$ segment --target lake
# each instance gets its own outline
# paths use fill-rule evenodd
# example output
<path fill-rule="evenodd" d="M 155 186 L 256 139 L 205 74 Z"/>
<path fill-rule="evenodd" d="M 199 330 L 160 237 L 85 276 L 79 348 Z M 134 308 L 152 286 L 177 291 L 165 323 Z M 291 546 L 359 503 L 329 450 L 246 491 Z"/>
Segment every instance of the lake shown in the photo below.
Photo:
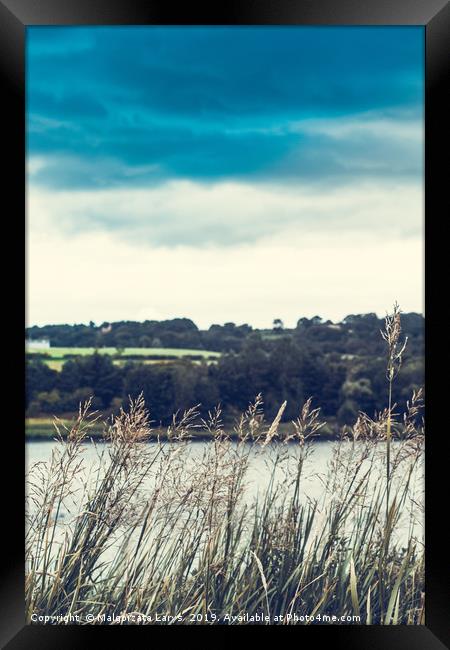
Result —
<path fill-rule="evenodd" d="M 359 457 L 363 443 L 341 443 L 326 441 L 312 443 L 304 463 L 301 484 L 301 499 L 304 503 L 314 501 L 320 502 L 324 505 L 352 480 L 351 471 L 346 475 L 346 462 L 348 467 Z M 271 477 L 274 460 L 278 453 L 282 453 L 282 462 L 278 463 L 275 473 L 275 481 L 279 486 L 281 496 L 286 496 L 292 487 L 287 478 L 289 465 L 295 464 L 302 452 L 298 444 L 283 445 L 276 443 L 263 449 L 258 445 L 246 445 L 249 449 L 249 459 L 245 483 L 244 499 L 246 503 L 251 504 L 264 494 Z M 414 515 L 413 534 L 419 538 L 423 538 L 423 515 L 420 508 L 416 508 L 417 502 L 423 501 L 424 482 L 423 455 L 414 470 L 408 490 L 408 503 L 415 511 Z M 82 453 L 83 467 L 79 479 L 79 484 L 86 488 L 100 462 L 101 457 L 107 458 L 109 447 L 107 443 L 85 443 Z M 183 449 L 183 460 L 179 467 L 179 472 L 187 477 L 193 472 L 197 471 L 207 460 L 208 445 L 212 443 L 196 441 L 189 444 Z M 371 465 L 370 479 L 368 485 L 368 491 L 376 489 L 385 479 L 385 444 L 379 443 L 374 446 L 369 456 L 362 461 L 361 476 L 365 467 Z M 53 449 L 59 445 L 54 441 L 40 441 L 26 443 L 26 457 L 27 473 L 35 463 L 50 461 Z M 395 490 L 394 486 L 402 484 L 408 472 L 408 457 L 402 460 L 402 448 L 400 443 L 392 442 L 391 458 L 395 460 L 397 451 L 399 458 L 393 482 L 392 494 Z M 333 464 L 338 450 L 341 477 L 337 482 L 337 488 L 331 485 L 330 481 L 337 470 Z M 411 509 L 405 508 L 404 524 L 398 528 L 411 533 Z M 150 475 L 142 489 L 150 493 L 154 483 Z M 62 511 L 61 518 L 67 518 L 67 512 Z M 232 448 L 236 448 L 236 443 L 231 443 Z M 150 442 L 145 445 L 156 445 Z"/>

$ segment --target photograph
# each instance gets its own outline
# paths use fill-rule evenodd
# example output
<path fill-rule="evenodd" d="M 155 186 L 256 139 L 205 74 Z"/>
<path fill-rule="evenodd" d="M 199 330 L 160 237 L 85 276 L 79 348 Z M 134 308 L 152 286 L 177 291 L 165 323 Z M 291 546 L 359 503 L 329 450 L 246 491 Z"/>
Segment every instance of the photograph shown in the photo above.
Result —
<path fill-rule="evenodd" d="M 3 559 L 0 584 L 0 647 L 6 650 L 97 648 L 112 641 L 130 647 L 190 641 L 189 635 L 222 634 L 208 629 L 243 628 L 273 630 L 277 643 L 301 645 L 330 644 L 335 650 L 443 650 L 450 648 L 445 524 L 446 340 L 445 296 L 448 186 L 447 142 L 450 9 L 447 0 L 399 0 L 388 5 L 371 0 L 241 0 L 237 3 L 177 5 L 141 0 L 0 0 L 0 86 L 2 90 L 5 325 L 3 433 Z"/>
<path fill-rule="evenodd" d="M 25 623 L 32 626 L 115 625 L 425 626 L 425 297 L 424 281 L 425 121 L 425 29 L 423 25 L 98 25 L 30 25 L 25 32 L 26 223 L 25 430 L 26 460 Z"/>

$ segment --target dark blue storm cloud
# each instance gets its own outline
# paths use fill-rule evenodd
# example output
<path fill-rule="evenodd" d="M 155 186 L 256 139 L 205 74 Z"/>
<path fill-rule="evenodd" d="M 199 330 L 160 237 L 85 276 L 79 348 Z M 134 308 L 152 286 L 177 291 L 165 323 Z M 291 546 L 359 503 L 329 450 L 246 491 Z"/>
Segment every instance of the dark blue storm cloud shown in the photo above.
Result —
<path fill-rule="evenodd" d="M 207 182 L 231 179 L 267 182 L 352 182 L 359 177 L 416 177 L 421 174 L 420 144 L 384 131 L 350 132 L 345 138 L 309 127 L 311 120 L 334 123 L 344 120 L 406 123 L 421 120 L 423 102 L 423 29 L 418 27 L 250 27 L 246 28 L 104 27 L 32 27 L 27 29 L 27 113 L 28 155 L 46 161 L 31 176 L 32 182 L 55 188 L 79 188 L 129 186 L 150 186 L 178 178 Z"/>

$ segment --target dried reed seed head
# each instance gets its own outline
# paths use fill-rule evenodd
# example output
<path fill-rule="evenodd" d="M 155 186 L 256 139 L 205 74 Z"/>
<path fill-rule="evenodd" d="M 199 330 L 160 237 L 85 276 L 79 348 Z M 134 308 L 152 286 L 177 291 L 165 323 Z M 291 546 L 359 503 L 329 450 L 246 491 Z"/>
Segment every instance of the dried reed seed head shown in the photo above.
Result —
<path fill-rule="evenodd" d="M 390 315 L 386 315 L 385 322 L 385 329 L 380 331 L 382 338 L 386 341 L 388 349 L 388 359 L 386 373 L 387 378 L 390 382 L 397 375 L 402 363 L 402 357 L 407 345 L 408 338 L 407 336 L 398 349 L 401 332 L 401 311 L 397 302 L 394 302 L 393 313 Z"/>
<path fill-rule="evenodd" d="M 315 435 L 319 429 L 325 426 L 325 422 L 319 422 L 320 408 L 311 409 L 312 397 L 309 397 L 303 405 L 298 418 L 294 421 L 292 423 L 294 427 L 295 435 L 299 440 L 303 444 L 306 439 Z"/>
<path fill-rule="evenodd" d="M 183 441 L 191 438 L 191 429 L 200 428 L 201 424 L 197 423 L 200 414 L 199 410 L 200 404 L 198 404 L 186 410 L 180 415 L 180 411 L 177 411 L 172 417 L 172 423 L 167 428 L 166 434 L 169 441 Z"/>
<path fill-rule="evenodd" d="M 106 428 L 104 434 L 104 438 L 112 443 L 121 445 L 136 442 L 143 442 L 148 439 L 152 432 L 149 413 L 145 406 L 145 402 L 142 392 L 135 400 L 129 396 L 129 406 L 127 412 L 121 407 L 118 414 L 111 417 L 111 423 Z"/>
<path fill-rule="evenodd" d="M 270 443 L 277 434 L 278 430 L 278 427 L 287 404 L 287 401 L 284 401 L 279 410 L 275 418 L 269 428 L 266 435 L 263 443 L 263 447 Z"/>

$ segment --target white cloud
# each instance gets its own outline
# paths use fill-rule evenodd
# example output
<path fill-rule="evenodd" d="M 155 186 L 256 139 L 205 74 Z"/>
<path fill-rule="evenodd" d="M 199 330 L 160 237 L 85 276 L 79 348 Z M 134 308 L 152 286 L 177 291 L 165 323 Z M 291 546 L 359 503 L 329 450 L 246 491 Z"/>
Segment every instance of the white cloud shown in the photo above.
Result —
<path fill-rule="evenodd" d="M 369 112 L 358 117 L 352 116 L 344 116 L 331 119 L 307 119 L 289 123 L 288 131 L 316 135 L 323 135 L 348 142 L 352 138 L 369 136 L 388 143 L 393 140 L 406 140 L 421 145 L 424 138 L 424 124 L 423 119 L 403 119 L 408 116 L 401 115 L 387 116 L 381 115 L 376 112 Z"/>
<path fill-rule="evenodd" d="M 329 189 L 296 185 L 279 185 L 226 182 L 211 184 L 202 184 L 189 181 L 172 181 L 158 187 L 67 191 L 49 191 L 30 184 L 29 197 L 29 224 L 35 230 L 57 230 L 64 236 L 78 236 L 85 232 L 108 232 L 124 241 L 156 247 L 186 245 L 198 248 L 207 245 L 232 245 L 255 242 L 262 239 L 275 237 L 289 230 L 292 236 L 301 237 L 308 233 L 350 230 L 368 233 L 373 237 L 418 235 L 422 221 L 422 188 L 416 184 L 393 182 L 356 184 L 351 187 Z"/>
<path fill-rule="evenodd" d="M 422 191 L 414 186 L 364 186 L 323 193 L 234 184 L 203 186 L 179 182 L 159 189 L 49 193 L 31 186 L 28 195 L 28 266 L 27 323 L 80 322 L 127 319 L 160 319 L 186 315 L 203 327 L 227 321 L 246 322 L 256 326 L 270 326 L 273 318 L 279 317 L 292 326 L 300 316 L 320 315 L 338 320 L 349 313 L 376 311 L 382 316 L 397 299 L 405 311 L 423 311 Z M 194 234 L 224 226 L 228 238 L 235 227 L 248 236 L 248 242 L 225 246 L 216 243 L 198 247 Z M 95 225 L 91 231 L 77 228 L 78 219 L 94 210 L 102 211 L 120 225 L 116 230 Z M 189 245 L 171 246 L 170 238 L 182 230 L 192 236 L 185 238 Z M 159 244 L 158 229 L 165 230 L 166 245 Z"/>

